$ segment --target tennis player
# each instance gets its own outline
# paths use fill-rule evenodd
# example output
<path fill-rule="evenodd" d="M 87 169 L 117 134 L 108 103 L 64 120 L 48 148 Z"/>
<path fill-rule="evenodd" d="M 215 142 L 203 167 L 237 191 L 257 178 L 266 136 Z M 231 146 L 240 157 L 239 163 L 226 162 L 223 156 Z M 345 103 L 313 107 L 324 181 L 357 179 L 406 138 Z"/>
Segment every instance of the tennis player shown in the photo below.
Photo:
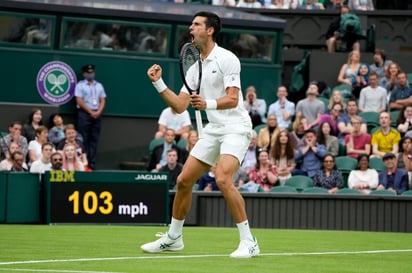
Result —
<path fill-rule="evenodd" d="M 147 74 L 156 89 L 168 105 L 176 112 L 180 113 L 187 109 L 190 103 L 194 108 L 206 111 L 209 122 L 203 130 L 203 137 L 199 139 L 189 156 L 177 181 L 177 189 L 174 201 L 171 223 L 167 234 L 158 234 L 162 237 L 155 241 L 142 245 L 141 249 L 146 252 L 155 253 L 166 251 L 179 251 L 183 249 L 182 230 L 185 218 L 190 208 L 192 197 L 192 187 L 201 176 L 210 169 L 210 166 L 216 166 L 216 182 L 226 201 L 230 211 L 237 225 L 240 235 L 240 243 L 238 248 L 229 255 L 234 258 L 250 258 L 258 255 L 260 251 L 256 238 L 252 236 L 247 218 L 244 199 L 233 184 L 232 179 L 244 156 L 251 138 L 252 124 L 248 113 L 243 106 L 243 98 L 240 88 L 240 63 L 238 58 L 231 52 L 218 46 L 215 41 L 221 30 L 220 18 L 216 14 L 208 12 L 199 12 L 194 15 L 192 23 L 189 29 L 193 44 L 200 50 L 203 71 L 200 89 L 200 95 L 190 94 L 184 85 L 181 89 L 179 95 L 170 90 L 162 80 L 162 69 L 159 65 L 155 64 L 148 69 Z"/>

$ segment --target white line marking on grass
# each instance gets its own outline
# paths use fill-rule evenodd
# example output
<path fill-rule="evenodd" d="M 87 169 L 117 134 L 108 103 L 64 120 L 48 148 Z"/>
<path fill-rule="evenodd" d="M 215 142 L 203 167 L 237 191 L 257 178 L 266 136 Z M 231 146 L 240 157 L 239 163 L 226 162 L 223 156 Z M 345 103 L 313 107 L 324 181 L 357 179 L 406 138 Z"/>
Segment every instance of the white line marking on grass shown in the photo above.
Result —
<path fill-rule="evenodd" d="M 0 265 L 10 265 L 27 264 L 50 263 L 74 262 L 101 261 L 126 260 L 149 259 L 176 259 L 199 258 L 222 257 L 228 257 L 228 254 L 207 254 L 185 255 L 168 255 L 165 253 L 162 254 L 145 256 L 125 257 L 117 257 L 95 258 L 62 259 L 40 260 L 15 261 L 5 262 L 0 262 Z M 264 253 L 259 256 L 294 256 L 317 255 L 340 255 L 344 254 L 348 255 L 355 254 L 368 254 L 389 253 L 393 253 L 412 252 L 412 249 L 399 249 L 397 250 L 375 250 L 353 251 L 346 251 L 324 252 L 301 252 L 279 253 Z M 94 273 L 96 272 L 90 271 L 66 271 L 69 272 Z M 115 272 L 106 272 L 109 273 L 117 273 Z M 0 268 L 0 270 L 6 270 L 1 268 Z"/>
<path fill-rule="evenodd" d="M 20 269 L 4 268 L 0 268 L 0 271 L 16 271 L 35 272 L 44 272 L 63 273 L 123 273 L 121 272 L 116 272 L 98 271 L 83 271 L 65 270 L 55 270 L 37 269 Z"/>

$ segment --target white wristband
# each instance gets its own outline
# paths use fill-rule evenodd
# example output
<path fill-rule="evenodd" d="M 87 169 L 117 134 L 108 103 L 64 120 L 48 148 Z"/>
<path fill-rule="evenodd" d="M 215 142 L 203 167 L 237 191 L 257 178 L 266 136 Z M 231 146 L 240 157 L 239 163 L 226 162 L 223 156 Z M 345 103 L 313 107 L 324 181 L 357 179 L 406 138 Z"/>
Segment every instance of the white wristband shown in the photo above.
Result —
<path fill-rule="evenodd" d="M 159 94 L 163 92 L 167 89 L 167 85 L 164 82 L 162 78 L 161 78 L 155 82 L 152 82 L 153 85 L 158 92 Z"/>
<path fill-rule="evenodd" d="M 209 110 L 213 110 L 217 109 L 217 101 L 213 99 L 209 99 L 205 100 L 206 102 L 206 109 Z"/>

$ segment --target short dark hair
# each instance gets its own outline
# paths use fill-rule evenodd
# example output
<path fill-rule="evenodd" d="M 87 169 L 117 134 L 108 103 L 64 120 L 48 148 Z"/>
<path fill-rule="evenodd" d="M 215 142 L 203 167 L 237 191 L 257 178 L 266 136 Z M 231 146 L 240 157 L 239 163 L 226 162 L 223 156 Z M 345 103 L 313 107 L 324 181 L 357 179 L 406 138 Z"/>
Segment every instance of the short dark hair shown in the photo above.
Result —
<path fill-rule="evenodd" d="M 380 55 L 382 57 L 383 61 L 385 61 L 387 57 L 385 52 L 384 49 L 380 49 L 376 48 L 374 53 Z"/>
<path fill-rule="evenodd" d="M 221 21 L 219 17 L 219 16 L 214 13 L 205 11 L 199 11 L 201 12 L 197 12 L 193 17 L 194 18 L 198 16 L 202 17 L 206 17 L 206 26 L 207 28 L 212 27 L 214 28 L 214 32 L 212 37 L 215 42 L 217 38 L 220 33 L 222 28 Z"/>

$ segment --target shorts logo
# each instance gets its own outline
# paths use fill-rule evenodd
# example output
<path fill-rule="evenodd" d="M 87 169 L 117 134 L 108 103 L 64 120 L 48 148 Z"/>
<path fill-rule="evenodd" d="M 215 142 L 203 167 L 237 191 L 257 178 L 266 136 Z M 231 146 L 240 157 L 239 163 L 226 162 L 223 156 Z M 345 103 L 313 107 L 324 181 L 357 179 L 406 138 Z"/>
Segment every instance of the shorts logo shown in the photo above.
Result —
<path fill-rule="evenodd" d="M 68 102 L 72 99 L 74 95 L 74 91 L 77 81 L 76 75 L 70 66 L 65 63 L 58 61 L 53 61 L 44 65 L 39 71 L 37 77 L 37 89 L 40 95 L 47 103 L 55 105 L 60 105 L 64 104 Z"/>

